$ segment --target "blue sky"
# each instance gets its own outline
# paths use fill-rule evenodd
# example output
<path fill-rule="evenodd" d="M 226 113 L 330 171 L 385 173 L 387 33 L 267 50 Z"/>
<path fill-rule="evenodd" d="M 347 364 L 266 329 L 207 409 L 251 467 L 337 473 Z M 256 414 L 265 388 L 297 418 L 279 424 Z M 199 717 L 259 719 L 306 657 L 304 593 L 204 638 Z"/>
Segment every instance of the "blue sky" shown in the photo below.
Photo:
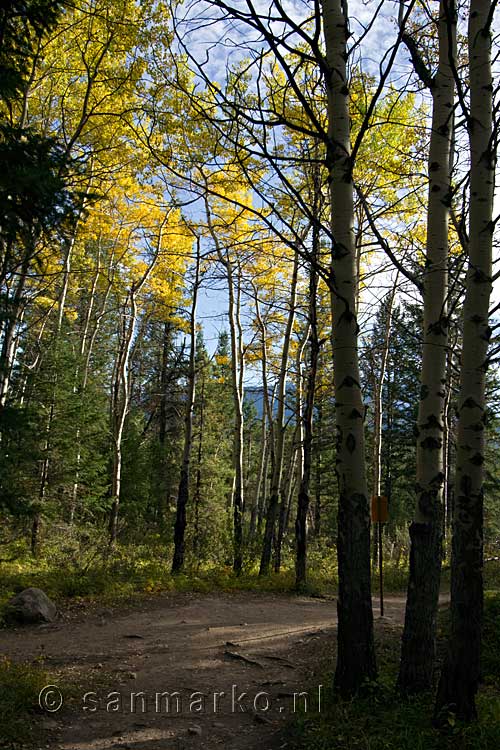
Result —
<path fill-rule="evenodd" d="M 214 8 L 202 0 L 197 0 L 183 6 L 185 13 L 201 27 L 196 33 L 188 35 L 190 51 L 199 61 L 208 57 L 207 69 L 212 80 L 224 81 L 228 62 L 235 62 L 247 54 L 246 48 L 252 37 L 247 28 L 238 28 L 233 23 L 213 22 Z M 396 19 L 399 5 L 391 0 L 385 0 L 381 5 L 375 0 L 356 0 L 348 4 L 354 42 L 372 20 L 373 14 L 377 11 L 378 15 L 372 27 L 355 53 L 355 61 L 366 71 L 378 77 L 380 64 L 386 52 L 393 44 L 397 35 Z M 226 329 L 227 294 L 224 289 L 224 284 L 219 282 L 214 289 L 202 289 L 199 301 L 199 318 L 204 327 L 207 347 L 211 352 L 216 345 L 219 332 Z M 392 268 L 374 275 L 363 293 L 360 314 L 362 328 L 369 327 L 373 309 L 384 292 L 391 288 L 395 274 Z M 402 47 L 390 77 L 395 86 L 405 85 L 411 72 L 411 65 L 406 48 Z M 284 0 L 283 7 L 296 20 L 303 18 L 311 12 L 312 4 L 296 0 Z M 386 259 L 379 253 L 374 253 L 370 265 L 370 271 L 387 268 Z M 267 11 L 269 3 L 257 0 L 254 5 L 260 11 Z M 497 282 L 492 299 L 494 304 L 500 301 L 500 286 Z M 496 214 L 500 213 L 500 200 L 497 192 L 495 204 Z M 238 7 L 246 7 L 244 0 L 239 0 Z"/>

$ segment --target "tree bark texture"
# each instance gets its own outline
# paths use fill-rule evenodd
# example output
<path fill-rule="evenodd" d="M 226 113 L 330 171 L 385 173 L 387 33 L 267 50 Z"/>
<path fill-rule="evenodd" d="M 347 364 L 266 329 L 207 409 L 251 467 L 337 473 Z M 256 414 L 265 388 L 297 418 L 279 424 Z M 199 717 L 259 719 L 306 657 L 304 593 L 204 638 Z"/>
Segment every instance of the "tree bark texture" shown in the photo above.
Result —
<path fill-rule="evenodd" d="M 469 255 L 463 316 L 463 340 L 458 403 L 458 423 L 452 552 L 451 596 L 451 631 L 436 700 L 436 719 L 451 710 L 459 719 L 470 721 L 476 717 L 475 697 L 480 675 L 480 655 L 483 597 L 483 499 L 486 413 L 485 390 L 488 346 L 491 334 L 489 323 L 489 306 L 492 283 L 493 200 L 495 176 L 495 161 L 493 131 L 493 83 L 491 63 L 491 25 L 493 7 L 491 0 L 470 0 L 468 37 L 469 55 L 470 104 L 468 123 L 471 162 L 470 175 Z"/>
<path fill-rule="evenodd" d="M 336 470 L 339 492 L 338 535 L 337 545 L 339 576 L 338 617 L 338 655 L 334 683 L 342 694 L 348 696 L 358 691 L 365 681 L 376 677 L 370 568 L 370 523 L 365 455 L 364 424 L 364 408 L 360 385 L 358 350 L 358 326 L 356 314 L 356 295 L 357 283 L 354 229 L 353 181 L 350 136 L 349 95 L 347 72 L 347 41 L 349 34 L 346 4 L 339 0 L 322 0 L 327 69 L 328 127 L 327 159 L 329 171 L 331 210 L 331 225 L 333 237 L 330 286 L 332 314 L 332 340 L 337 439 L 336 444 Z"/>
<path fill-rule="evenodd" d="M 447 301 L 448 289 L 448 232 L 451 186 L 450 155 L 453 135 L 454 81 L 451 62 L 455 57 L 456 16 L 453 0 L 441 0 L 438 19 L 439 67 L 430 85 L 433 101 L 433 108 L 428 167 L 429 176 L 426 255 L 423 284 L 424 308 L 424 324 L 419 406 L 417 423 L 416 466 L 416 507 L 414 520 L 410 527 L 410 568 L 398 687 L 404 693 L 413 693 L 429 689 L 433 681 L 435 653 L 436 624 L 439 596 L 442 550 L 442 510 L 445 473 L 443 448 L 446 388 L 448 331 Z"/>

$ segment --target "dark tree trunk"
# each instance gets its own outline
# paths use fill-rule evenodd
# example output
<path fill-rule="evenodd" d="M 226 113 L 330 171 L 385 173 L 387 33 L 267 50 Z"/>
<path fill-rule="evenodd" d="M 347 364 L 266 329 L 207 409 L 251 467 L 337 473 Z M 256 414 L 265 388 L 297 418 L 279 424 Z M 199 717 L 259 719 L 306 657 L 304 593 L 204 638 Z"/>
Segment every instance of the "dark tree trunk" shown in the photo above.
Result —
<path fill-rule="evenodd" d="M 185 542 L 186 516 L 186 511 L 189 498 L 189 471 L 183 466 L 180 479 L 177 499 L 176 518 L 174 528 L 174 552 L 172 564 L 172 574 L 176 574 L 182 571 L 184 564 Z"/>
<path fill-rule="evenodd" d="M 316 451 L 315 474 L 315 494 L 314 517 L 314 531 L 315 537 L 320 537 L 322 529 L 322 514 L 321 491 L 322 487 L 321 480 L 322 468 L 321 464 L 322 460 L 322 421 L 323 413 L 321 403 L 318 403 L 317 410 L 317 424 Z"/>
<path fill-rule="evenodd" d="M 298 501 L 297 514 L 295 526 L 296 554 L 295 572 L 296 574 L 296 588 L 299 588 L 306 583 L 307 559 L 307 515 L 309 504 L 309 495 L 302 481 L 298 496 Z"/>
<path fill-rule="evenodd" d="M 200 517 L 201 489 L 202 483 L 201 472 L 203 449 L 204 419 L 205 403 L 205 374 L 203 373 L 200 396 L 200 416 L 198 442 L 197 457 L 197 464 L 194 499 L 194 526 L 193 549 L 194 555 L 198 565 L 200 564 Z"/>
<path fill-rule="evenodd" d="M 279 508 L 279 495 L 276 493 L 270 496 L 268 502 L 264 535 L 262 552 L 259 573 L 260 576 L 268 575 L 271 562 L 275 526 Z"/>
<path fill-rule="evenodd" d="M 371 603 L 371 583 L 369 559 L 370 524 L 366 511 L 367 501 L 366 496 L 354 496 L 348 497 L 342 493 L 339 499 L 338 527 L 339 597 L 337 608 L 339 626 L 338 631 L 338 656 L 334 684 L 344 696 L 349 697 L 358 691 L 361 686 L 360 675 L 375 678 L 376 674 L 375 656 L 373 636 L 373 615 Z M 353 633 L 356 633 L 356 648 L 353 647 Z"/>
<path fill-rule="evenodd" d="M 40 538 L 41 518 L 41 514 L 38 512 L 36 512 L 33 517 L 32 521 L 31 532 L 31 552 L 34 558 L 39 557 L 40 547 Z"/>
<path fill-rule="evenodd" d="M 451 616 L 451 632 L 437 694 L 435 719 L 438 724 L 442 723 L 446 725 L 449 712 L 456 714 L 457 718 L 464 721 L 471 721 L 477 718 L 475 702 L 480 676 L 481 629 L 483 609 L 482 548 L 482 517 L 483 507 L 482 498 L 475 505 L 474 513 L 467 512 L 468 528 L 455 526 L 452 547 Z M 465 498 L 457 497 L 459 506 Z"/>
<path fill-rule="evenodd" d="M 193 414 L 196 391 L 196 315 L 197 301 L 200 282 L 200 260 L 201 256 L 200 241 L 198 237 L 194 283 L 193 288 L 190 322 L 190 347 L 187 396 L 185 408 L 185 423 L 183 457 L 177 500 L 176 517 L 174 528 L 174 550 L 171 573 L 176 574 L 182 571 L 184 564 L 186 517 L 186 511 L 189 500 L 189 488 L 192 446 Z"/>
<path fill-rule="evenodd" d="M 405 625 L 402 640 L 402 655 L 398 680 L 398 687 L 404 693 L 414 693 L 426 690 L 432 686 L 434 673 L 436 624 L 440 582 L 442 537 L 440 520 L 438 516 L 433 524 L 413 522 L 410 527 L 410 557 L 409 586 L 406 609 Z"/>

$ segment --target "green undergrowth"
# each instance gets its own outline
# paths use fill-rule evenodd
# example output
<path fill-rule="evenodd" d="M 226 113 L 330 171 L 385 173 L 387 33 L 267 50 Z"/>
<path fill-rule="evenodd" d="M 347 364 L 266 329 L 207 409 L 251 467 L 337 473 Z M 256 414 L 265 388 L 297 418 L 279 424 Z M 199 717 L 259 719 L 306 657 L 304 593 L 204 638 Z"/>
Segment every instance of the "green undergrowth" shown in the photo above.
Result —
<path fill-rule="evenodd" d="M 288 593 L 295 590 L 294 568 L 287 561 L 279 574 L 273 573 L 259 577 L 257 564 L 248 562 L 242 575 L 236 576 L 230 566 L 213 564 L 197 565 L 187 563 L 185 572 L 172 577 L 170 570 L 172 550 L 161 545 L 154 536 L 141 543 L 121 543 L 109 554 L 91 545 L 82 548 L 58 543 L 47 543 L 40 558 L 34 559 L 23 546 L 8 550 L 0 564 L 0 620 L 10 597 L 28 587 L 39 587 L 59 605 L 76 600 L 98 601 L 107 604 L 169 592 L 197 592 L 201 593 L 242 591 Z M 310 561 L 309 583 L 299 592 L 306 595 L 334 595 L 337 583 L 335 563 L 330 559 L 322 558 L 313 552 Z"/>
<path fill-rule="evenodd" d="M 290 729 L 289 746 L 296 749 L 319 750 L 498 750 L 500 746 L 500 592 L 488 591 L 485 597 L 482 660 L 483 679 L 477 701 L 479 720 L 471 725 L 460 724 L 451 714 L 445 730 L 435 729 L 432 725 L 434 694 L 429 693 L 403 700 L 394 690 L 400 650 L 400 632 L 386 630 L 377 643 L 379 679 L 366 687 L 362 697 L 346 702 L 331 692 L 326 691 L 323 709 L 320 714 L 300 714 Z M 442 648 L 449 626 L 449 615 L 445 610 L 441 613 L 440 634 Z M 331 683 L 331 675 L 324 679 L 325 684 Z"/>
<path fill-rule="evenodd" d="M 405 593 L 407 588 L 408 576 L 408 568 L 405 564 L 395 565 L 389 561 L 384 563 L 383 572 L 383 581 L 384 591 L 391 593 Z M 378 567 L 372 568 L 372 591 L 377 594 L 380 589 L 380 580 Z"/>
<path fill-rule="evenodd" d="M 332 697 L 328 702 L 325 710 L 319 718 L 309 719 L 304 716 L 299 719 L 293 731 L 291 747 L 313 750 L 497 750 L 500 746 L 500 697 L 498 693 L 484 688 L 478 699 L 479 722 L 468 726 L 457 723 L 450 717 L 450 723 L 445 731 L 434 729 L 431 723 L 433 707 L 433 695 L 425 695 L 402 701 L 388 685 L 383 685 L 383 672 L 380 681 L 366 692 L 365 696 L 347 704 Z"/>
<path fill-rule="evenodd" d="M 184 573 L 174 576 L 170 572 L 171 550 L 164 548 L 153 538 L 141 544 L 122 544 L 117 546 L 111 554 L 78 555 L 66 553 L 63 548 L 47 545 L 43 555 L 37 560 L 22 549 L 13 561 L 0 563 L 0 617 L 7 601 L 16 593 L 30 586 L 39 587 L 58 603 L 63 604 L 66 600 L 87 599 L 110 603 L 132 598 L 170 592 L 197 592 L 201 593 L 250 591 L 255 592 L 294 593 L 312 596 L 334 596 L 337 590 L 337 571 L 333 551 L 324 557 L 312 549 L 309 559 L 308 583 L 296 592 L 293 559 L 286 560 L 280 573 L 273 572 L 266 576 L 259 576 L 257 563 L 248 563 L 240 576 L 235 575 L 230 566 L 212 564 L 198 565 L 187 565 Z M 387 593 L 405 591 L 407 570 L 387 563 L 385 567 L 385 589 Z M 374 592 L 378 592 L 378 578 L 374 571 Z"/>
<path fill-rule="evenodd" d="M 62 540 L 58 538 L 45 543 L 42 556 L 35 560 L 23 544 L 2 549 L 3 559 L 0 563 L 0 622 L 7 602 L 16 593 L 30 586 L 40 587 L 60 605 L 76 600 L 98 601 L 106 604 L 145 597 L 168 592 L 236 592 L 241 591 L 287 593 L 295 593 L 295 580 L 292 551 L 288 550 L 280 574 L 271 573 L 267 576 L 259 576 L 257 562 L 247 561 L 243 573 L 236 577 L 230 566 L 216 563 L 195 565 L 188 560 L 185 572 L 174 577 L 169 573 L 172 550 L 164 545 L 157 534 L 141 541 L 133 540 L 120 543 L 111 554 L 107 554 L 105 540 L 90 540 L 83 536 Z M 334 549 L 330 547 L 324 552 L 314 548 L 310 550 L 308 562 L 308 583 L 298 593 L 311 596 L 335 596 L 337 589 L 337 572 Z M 405 594 L 408 572 L 405 564 L 397 565 L 388 560 L 384 567 L 384 587 L 387 594 Z M 491 561 L 485 567 L 485 581 L 489 588 L 497 586 L 500 579 L 500 561 Z M 378 571 L 373 569 L 373 593 L 378 594 Z M 444 589 L 446 589 L 448 575 L 445 567 L 443 575 Z"/>
<path fill-rule="evenodd" d="M 0 658 L 0 714 L 1 718 L 0 739 L 0 748 L 16 748 L 27 743 L 32 744 L 38 733 L 38 727 L 37 716 L 40 712 L 39 705 L 39 695 L 42 688 L 48 684 L 50 680 L 41 662 L 18 664 L 12 662 L 5 658 Z"/>
<path fill-rule="evenodd" d="M 150 596 L 170 592 L 196 592 L 200 593 L 249 591 L 253 592 L 290 593 L 295 591 L 294 572 L 286 569 L 280 573 L 260 577 L 255 570 L 236 577 L 230 568 L 196 570 L 172 576 L 169 565 L 154 561 L 131 561 L 112 559 L 83 573 L 69 566 L 53 568 L 49 563 L 38 564 L 28 563 L 2 566 L 0 570 L 0 616 L 12 596 L 27 587 L 34 586 L 42 589 L 56 602 L 63 605 L 65 601 L 84 599 L 109 604 L 136 597 Z M 329 581 L 318 575 L 311 574 L 310 581 L 299 593 L 306 595 L 329 596 L 335 593 L 335 579 Z"/>

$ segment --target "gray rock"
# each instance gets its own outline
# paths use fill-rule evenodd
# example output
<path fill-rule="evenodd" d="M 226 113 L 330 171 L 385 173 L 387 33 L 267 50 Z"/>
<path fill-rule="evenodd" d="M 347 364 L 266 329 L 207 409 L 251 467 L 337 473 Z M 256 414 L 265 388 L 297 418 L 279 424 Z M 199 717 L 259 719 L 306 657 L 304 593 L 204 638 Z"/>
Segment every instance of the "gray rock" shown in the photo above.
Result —
<path fill-rule="evenodd" d="M 29 588 L 24 590 L 15 596 L 8 602 L 7 611 L 7 615 L 8 619 L 24 624 L 46 622 L 53 622 L 57 614 L 57 609 L 55 605 L 47 596 L 43 591 L 37 588 Z"/>

